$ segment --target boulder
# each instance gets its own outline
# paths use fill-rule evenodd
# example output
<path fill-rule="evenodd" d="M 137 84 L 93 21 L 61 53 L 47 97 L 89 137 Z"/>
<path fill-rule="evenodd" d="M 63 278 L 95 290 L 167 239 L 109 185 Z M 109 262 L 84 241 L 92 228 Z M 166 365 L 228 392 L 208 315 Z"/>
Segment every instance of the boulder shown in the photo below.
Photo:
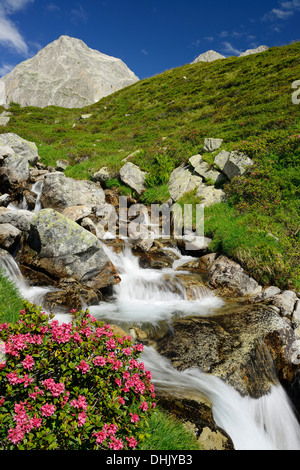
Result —
<path fill-rule="evenodd" d="M 55 166 L 56 171 L 59 171 L 64 172 L 67 168 L 69 164 L 68 160 L 63 159 L 56 161 L 56 168 Z"/>
<path fill-rule="evenodd" d="M 226 197 L 225 193 L 222 189 L 218 189 L 213 186 L 206 186 L 204 183 L 197 188 L 196 197 L 200 198 L 201 200 L 201 204 L 205 204 L 203 205 L 208 206 L 218 203 L 219 203 L 224 201 Z"/>
<path fill-rule="evenodd" d="M 223 142 L 223 139 L 211 138 L 205 138 L 204 141 L 204 145 L 203 150 L 206 152 L 214 152 L 214 151 L 219 149 L 221 146 Z"/>
<path fill-rule="evenodd" d="M 89 181 L 76 180 L 66 177 L 62 172 L 52 172 L 54 173 L 49 173 L 44 176 L 44 183 L 41 198 L 41 202 L 44 208 L 52 208 L 59 212 L 63 212 L 67 207 L 84 205 L 89 206 L 99 205 L 105 202 L 105 194 L 100 185 Z"/>
<path fill-rule="evenodd" d="M 0 196 L 0 206 L 5 207 L 7 207 L 11 202 L 11 198 L 9 194 L 6 193 Z"/>
<path fill-rule="evenodd" d="M 37 147 L 35 143 L 28 141 L 13 133 L 8 133 L 4 134 L 0 134 L 0 146 L 8 146 L 13 149 L 14 153 L 20 157 L 25 157 L 30 165 L 34 166 L 38 161 L 39 157 Z"/>
<path fill-rule="evenodd" d="M 145 181 L 146 175 L 147 173 L 140 170 L 138 166 L 128 161 L 120 170 L 120 175 L 121 181 L 135 191 L 139 195 L 146 190 Z"/>
<path fill-rule="evenodd" d="M 242 296 L 254 296 L 258 294 L 262 291 L 262 287 L 251 277 L 247 275 L 243 268 L 237 263 L 222 255 L 216 259 L 209 271 L 208 276 L 209 281 L 208 282 L 210 286 L 217 289 L 226 295 L 241 297 Z"/>
<path fill-rule="evenodd" d="M 23 232 L 29 232 L 31 223 L 34 217 L 34 213 L 27 210 L 18 210 L 18 211 L 8 208 L 0 207 L 0 224 L 10 224 L 18 229 Z"/>
<path fill-rule="evenodd" d="M 218 171 L 213 169 L 208 163 L 204 161 L 201 155 L 194 155 L 189 159 L 189 163 L 193 166 L 195 172 L 200 175 L 200 176 L 206 180 L 211 180 L 215 184 L 221 184 L 227 180 L 226 176 L 221 173 Z"/>
<path fill-rule="evenodd" d="M 121 281 L 116 270 L 105 253 L 99 240 L 92 234 L 61 214 L 51 209 L 42 209 L 33 219 L 31 225 L 31 230 L 28 239 L 28 244 L 33 253 L 31 259 L 27 259 L 25 264 L 33 268 L 38 265 L 39 269 L 57 282 L 58 280 L 72 277 L 83 286 L 97 291 L 117 283 Z"/>
<path fill-rule="evenodd" d="M 222 151 L 216 157 L 214 161 L 215 163 L 227 177 L 231 180 L 237 176 L 241 176 L 255 163 L 247 155 L 237 152 L 230 152 Z"/>
<path fill-rule="evenodd" d="M 297 298 L 296 293 L 290 290 L 285 290 L 287 291 L 284 291 L 280 294 L 275 295 L 273 299 L 272 304 L 279 308 L 280 310 L 281 315 L 285 317 L 291 317 L 292 314 L 294 310 L 295 303 Z"/>
<path fill-rule="evenodd" d="M 185 194 L 190 192 L 194 190 L 198 187 L 203 184 L 203 179 L 198 175 L 192 173 L 190 169 L 189 165 L 183 165 L 173 170 L 171 174 L 168 185 L 171 198 L 175 202 L 181 198 Z"/>
<path fill-rule="evenodd" d="M 100 169 L 100 170 L 93 174 L 92 178 L 92 181 L 97 182 L 101 184 L 104 184 L 106 181 L 115 177 L 115 173 L 114 175 L 109 168 L 105 167 L 104 167 Z"/>
<path fill-rule="evenodd" d="M 16 155 L 9 156 L 5 158 L 3 166 L 6 170 L 6 172 L 10 184 L 16 183 L 17 184 L 28 181 L 30 177 L 30 173 L 29 164 L 27 157 L 15 154 Z"/>
<path fill-rule="evenodd" d="M 279 288 L 275 286 L 270 286 L 262 291 L 261 293 L 255 296 L 250 300 L 253 302 L 258 302 L 269 301 L 274 298 L 274 296 L 280 293 L 281 292 Z"/>
<path fill-rule="evenodd" d="M 204 372 L 220 378 L 235 389 L 243 396 L 249 395 L 255 399 L 268 393 L 272 384 L 278 384 L 278 379 L 283 383 L 292 382 L 296 369 L 294 362 L 296 336 L 290 324 L 280 316 L 277 309 L 272 305 L 255 304 L 250 306 L 240 305 L 230 305 L 227 314 L 207 317 L 192 316 L 175 320 L 169 332 L 157 342 L 157 352 L 169 359 L 174 367 L 180 370 L 198 367 Z"/>
<path fill-rule="evenodd" d="M 19 229 L 10 224 L 0 224 L 0 247 L 5 249 L 9 251 L 10 250 L 14 248 L 20 240 L 22 233 Z"/>
<path fill-rule="evenodd" d="M 62 214 L 66 217 L 78 223 L 79 223 L 85 218 L 90 216 L 93 211 L 93 207 L 92 206 L 84 205 L 79 205 L 77 206 L 70 206 L 63 210 Z"/>
<path fill-rule="evenodd" d="M 198 236 L 192 233 L 187 235 L 184 235 L 177 240 L 177 245 L 183 254 L 192 256 L 196 257 L 200 257 L 207 254 L 209 251 L 209 246 L 212 241 L 213 240 L 207 237 Z"/>

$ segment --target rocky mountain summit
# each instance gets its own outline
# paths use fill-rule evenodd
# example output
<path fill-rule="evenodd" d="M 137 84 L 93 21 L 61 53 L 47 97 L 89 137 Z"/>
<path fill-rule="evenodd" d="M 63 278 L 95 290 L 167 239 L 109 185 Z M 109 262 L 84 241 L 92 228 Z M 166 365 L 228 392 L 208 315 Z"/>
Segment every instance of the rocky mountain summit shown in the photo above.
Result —
<path fill-rule="evenodd" d="M 194 64 L 200 62 L 211 62 L 220 59 L 225 59 L 226 57 L 213 50 L 209 50 L 204 53 L 200 54 L 191 64 Z M 249 49 L 244 52 L 243 52 L 237 57 L 242 57 L 253 54 L 259 53 L 268 50 L 268 46 L 262 45 L 258 47 L 253 49 Z"/>
<path fill-rule="evenodd" d="M 69 37 L 64 35 L 40 50 L 36 56 L 19 64 L 8 74 L 0 79 L 0 105 L 6 105 L 12 101 L 18 103 L 22 106 L 32 106 L 43 107 L 54 105 L 69 108 L 79 108 L 97 102 L 102 98 L 139 80 L 137 76 L 133 73 L 121 59 L 115 58 L 89 48 L 84 42 L 78 39 Z"/>

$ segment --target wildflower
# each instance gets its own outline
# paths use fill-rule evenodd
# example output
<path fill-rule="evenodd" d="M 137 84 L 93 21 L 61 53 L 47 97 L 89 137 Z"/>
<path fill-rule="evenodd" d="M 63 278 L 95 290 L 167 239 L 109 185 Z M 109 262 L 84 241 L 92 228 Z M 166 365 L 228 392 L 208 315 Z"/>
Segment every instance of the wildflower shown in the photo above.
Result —
<path fill-rule="evenodd" d="M 84 425 L 86 421 L 87 417 L 84 411 L 83 411 L 79 413 L 78 418 L 78 427 L 80 427 Z"/>
<path fill-rule="evenodd" d="M 130 413 L 131 419 L 130 421 L 133 423 L 137 423 L 139 420 L 139 416 L 136 414 Z"/>
<path fill-rule="evenodd" d="M 147 402 L 143 402 L 140 406 L 139 408 L 144 411 L 147 411 L 148 407 L 148 403 Z"/>
<path fill-rule="evenodd" d="M 13 444 L 17 444 L 23 440 L 24 438 L 24 434 L 19 425 L 15 427 L 17 428 L 9 429 L 8 434 L 8 438 Z"/>
<path fill-rule="evenodd" d="M 46 404 L 42 406 L 41 409 L 42 416 L 47 417 L 48 417 L 52 416 L 55 412 L 55 405 L 47 404 Z"/>
<path fill-rule="evenodd" d="M 96 439 L 96 443 L 98 444 L 102 444 L 101 443 L 106 440 L 107 436 L 106 432 L 103 429 L 102 431 L 93 433 L 93 438 L 95 435 Z"/>
<path fill-rule="evenodd" d="M 126 439 L 128 442 L 128 446 L 133 448 L 134 450 L 137 445 L 137 443 L 136 439 L 133 438 L 135 437 L 130 437 L 130 439 L 127 435 Z"/>
<path fill-rule="evenodd" d="M 28 370 L 31 370 L 33 367 L 35 363 L 35 362 L 31 355 L 27 355 L 25 359 L 22 362 L 23 367 Z"/>
<path fill-rule="evenodd" d="M 114 437 L 112 437 L 111 440 L 113 442 L 109 443 L 109 448 L 113 450 L 119 450 L 123 448 L 124 446 L 123 441 L 119 439 L 119 440 Z"/>
<path fill-rule="evenodd" d="M 83 375 L 84 374 L 88 372 L 90 368 L 89 364 L 86 363 L 86 361 L 82 360 L 78 366 L 76 366 L 76 369 L 81 371 Z"/>
<path fill-rule="evenodd" d="M 106 364 L 106 360 L 105 358 L 101 356 L 98 356 L 94 358 L 93 363 L 96 366 L 104 366 Z"/>

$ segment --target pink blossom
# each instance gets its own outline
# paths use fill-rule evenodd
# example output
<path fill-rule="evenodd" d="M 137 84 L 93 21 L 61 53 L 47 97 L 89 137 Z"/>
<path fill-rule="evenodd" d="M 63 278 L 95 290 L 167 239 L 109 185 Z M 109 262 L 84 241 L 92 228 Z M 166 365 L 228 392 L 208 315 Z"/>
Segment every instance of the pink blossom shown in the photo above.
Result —
<path fill-rule="evenodd" d="M 27 355 L 25 359 L 22 362 L 23 367 L 28 370 L 31 370 L 34 366 L 35 362 L 31 355 Z"/>
<path fill-rule="evenodd" d="M 135 438 L 133 437 L 126 437 L 126 439 L 128 442 L 129 447 L 132 447 L 134 450 L 137 444 L 137 442 Z"/>
<path fill-rule="evenodd" d="M 113 450 L 119 450 L 123 448 L 124 446 L 123 441 L 119 439 L 114 438 L 116 437 L 111 437 L 111 443 L 109 443 L 109 448 Z"/>
<path fill-rule="evenodd" d="M 9 429 L 8 434 L 8 438 L 13 444 L 17 444 L 23 440 L 24 438 L 24 434 L 20 427 L 21 426 L 16 426 L 16 428 L 13 428 Z"/>
<path fill-rule="evenodd" d="M 94 358 L 93 363 L 96 366 L 104 366 L 106 364 L 106 360 L 105 358 L 101 356 L 98 356 Z"/>
<path fill-rule="evenodd" d="M 148 403 L 146 402 L 142 402 L 142 403 L 139 408 L 143 410 L 143 411 L 147 411 L 148 407 Z"/>
<path fill-rule="evenodd" d="M 97 444 L 101 444 L 102 442 L 106 440 L 107 436 L 106 432 L 103 430 L 101 431 L 96 433 L 92 433 L 94 434 L 92 435 L 96 437 L 96 442 Z"/>
<path fill-rule="evenodd" d="M 81 370 L 82 374 L 84 374 L 88 372 L 90 368 L 89 364 L 85 361 L 83 359 L 77 367 L 76 365 L 76 368 L 77 370 Z"/>
<path fill-rule="evenodd" d="M 55 412 L 56 409 L 55 406 L 56 405 L 46 404 L 42 406 L 41 409 L 42 416 L 48 417 L 52 416 Z"/>
<path fill-rule="evenodd" d="M 84 425 L 86 421 L 87 417 L 84 411 L 83 411 L 79 413 L 78 418 L 78 426 L 80 427 Z"/>
<path fill-rule="evenodd" d="M 122 351 L 125 355 L 130 356 L 132 354 L 132 350 L 128 347 L 129 348 L 123 348 Z"/>
<path fill-rule="evenodd" d="M 123 398 L 119 396 L 118 398 L 117 396 L 118 402 L 122 405 L 126 404 L 125 403 L 125 402 L 124 398 Z"/>
<path fill-rule="evenodd" d="M 130 413 L 131 418 L 131 422 L 133 423 L 137 423 L 139 420 L 139 416 L 136 414 Z"/>

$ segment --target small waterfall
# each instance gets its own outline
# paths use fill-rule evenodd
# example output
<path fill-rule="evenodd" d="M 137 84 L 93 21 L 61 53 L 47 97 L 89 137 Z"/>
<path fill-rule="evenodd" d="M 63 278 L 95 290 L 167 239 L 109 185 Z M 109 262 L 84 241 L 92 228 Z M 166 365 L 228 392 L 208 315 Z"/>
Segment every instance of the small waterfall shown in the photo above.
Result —
<path fill-rule="evenodd" d="M 33 286 L 29 286 L 22 275 L 18 265 L 12 256 L 8 253 L 0 257 L 0 266 L 9 279 L 14 283 L 22 298 L 27 300 L 32 303 L 38 305 L 42 305 L 44 296 L 53 289 L 44 287 Z"/>
<path fill-rule="evenodd" d="M 41 198 L 42 193 L 44 184 L 44 182 L 43 180 L 39 180 L 33 185 L 32 190 L 37 196 L 36 203 L 34 208 L 34 212 L 37 213 L 42 209 Z"/>
<path fill-rule="evenodd" d="M 236 450 L 300 450 L 300 427 L 288 398 L 281 386 L 273 386 L 269 394 L 259 399 L 253 399 L 249 397 L 241 397 L 237 391 L 218 378 L 204 373 L 198 368 L 188 369 L 183 372 L 175 370 L 168 360 L 160 356 L 153 348 L 145 347 L 142 357 L 144 364 L 152 373 L 152 382 L 158 387 L 168 390 L 189 391 L 198 392 L 200 397 L 204 395 L 212 403 L 213 415 L 216 424 L 230 436 Z"/>
<path fill-rule="evenodd" d="M 113 302 L 102 302 L 97 306 L 91 306 L 89 309 L 92 314 L 99 318 L 106 318 L 109 313 L 109 318 L 114 321 L 129 322 L 149 323 L 154 326 L 163 321 L 171 321 L 174 316 L 186 316 L 191 314 L 202 315 L 207 315 L 211 313 L 218 307 L 222 306 L 224 303 L 220 298 L 213 296 L 203 296 L 199 294 L 199 299 L 192 301 L 187 299 L 186 291 L 179 279 L 176 276 L 177 272 L 173 269 L 146 269 L 140 268 L 138 257 L 134 256 L 129 246 L 126 246 L 123 252 L 119 254 L 115 253 L 111 248 L 103 245 L 104 249 L 117 270 L 121 278 L 121 282 L 113 287 Z"/>

